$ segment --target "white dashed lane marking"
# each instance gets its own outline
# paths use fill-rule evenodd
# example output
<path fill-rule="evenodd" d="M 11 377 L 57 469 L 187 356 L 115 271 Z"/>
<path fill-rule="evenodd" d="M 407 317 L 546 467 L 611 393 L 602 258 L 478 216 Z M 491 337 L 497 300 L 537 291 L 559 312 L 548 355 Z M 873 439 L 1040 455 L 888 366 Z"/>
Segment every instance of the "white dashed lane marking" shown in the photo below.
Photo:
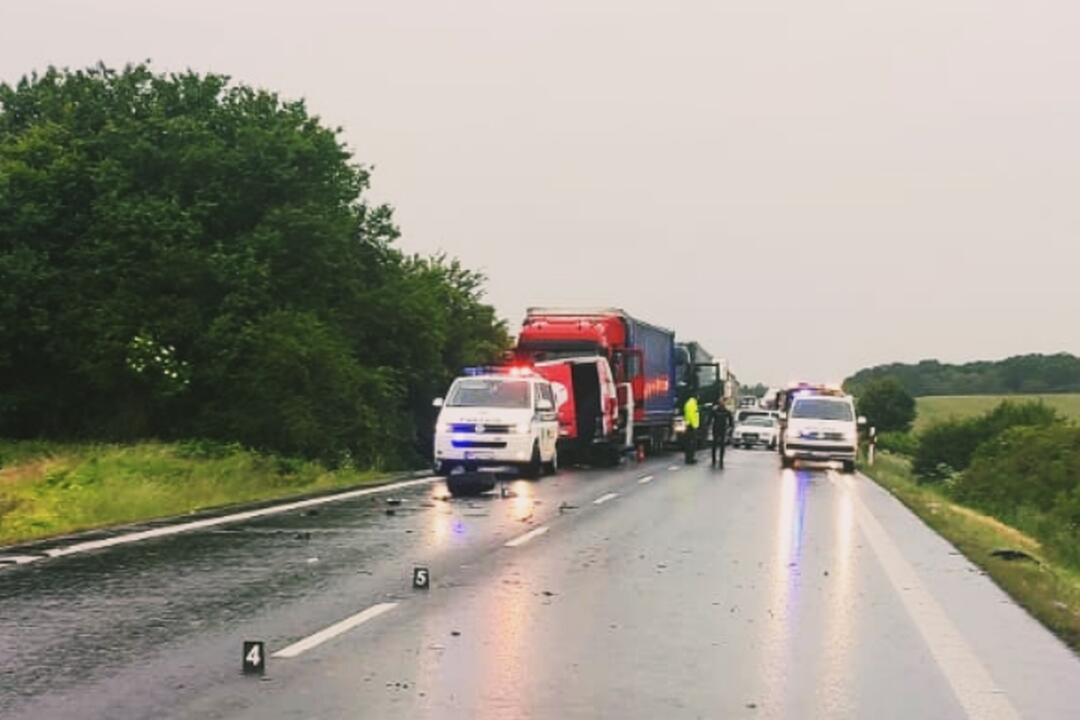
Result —
<path fill-rule="evenodd" d="M 524 534 L 505 543 L 505 547 L 516 547 L 522 545 L 539 536 L 547 532 L 549 528 L 546 526 L 540 526 Z"/>
<path fill-rule="evenodd" d="M 292 658 L 387 612 L 397 606 L 397 603 L 381 603 L 368 608 L 284 648 L 274 653 L 271 657 L 280 658 Z"/>

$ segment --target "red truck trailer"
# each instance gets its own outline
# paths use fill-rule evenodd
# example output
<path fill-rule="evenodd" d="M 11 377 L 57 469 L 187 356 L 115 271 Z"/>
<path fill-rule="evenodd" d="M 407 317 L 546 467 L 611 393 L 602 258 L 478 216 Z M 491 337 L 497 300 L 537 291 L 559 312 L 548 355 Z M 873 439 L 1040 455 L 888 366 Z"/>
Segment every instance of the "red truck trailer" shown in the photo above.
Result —
<path fill-rule="evenodd" d="M 620 391 L 620 405 L 633 411 L 621 419 L 623 426 L 630 428 L 635 442 L 649 450 L 659 449 L 674 439 L 674 424 L 676 415 L 675 340 L 673 332 L 636 319 L 621 309 L 528 308 L 514 354 L 519 361 L 534 363 L 586 356 L 600 356 L 608 361 Z"/>

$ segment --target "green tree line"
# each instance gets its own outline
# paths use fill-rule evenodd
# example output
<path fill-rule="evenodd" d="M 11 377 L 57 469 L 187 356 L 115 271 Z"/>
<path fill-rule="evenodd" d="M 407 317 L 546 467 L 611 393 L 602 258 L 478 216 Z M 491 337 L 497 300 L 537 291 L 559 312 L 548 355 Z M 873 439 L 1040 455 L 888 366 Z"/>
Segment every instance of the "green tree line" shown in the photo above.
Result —
<path fill-rule="evenodd" d="M 924 360 L 916 364 L 894 363 L 860 370 L 844 382 L 845 391 L 858 396 L 864 387 L 872 381 L 893 376 L 912 396 L 953 395 L 983 395 L 1080 392 L 1080 358 L 1066 352 L 1049 355 L 1035 354 L 1016 356 L 999 361 L 981 361 L 962 364 L 948 364 L 933 360 Z"/>
<path fill-rule="evenodd" d="M 399 235 L 390 207 L 366 201 L 370 170 L 354 161 L 336 129 L 326 127 L 303 104 L 211 74 L 159 74 L 142 64 L 115 70 L 102 66 L 76 71 L 51 69 L 0 87 L 0 434 L 15 438 L 110 439 L 206 437 L 284 453 L 373 466 L 407 462 L 425 448 L 432 396 L 440 393 L 463 365 L 492 361 L 509 344 L 506 328 L 483 298 L 483 277 L 449 258 L 412 256 L 394 246 Z"/>

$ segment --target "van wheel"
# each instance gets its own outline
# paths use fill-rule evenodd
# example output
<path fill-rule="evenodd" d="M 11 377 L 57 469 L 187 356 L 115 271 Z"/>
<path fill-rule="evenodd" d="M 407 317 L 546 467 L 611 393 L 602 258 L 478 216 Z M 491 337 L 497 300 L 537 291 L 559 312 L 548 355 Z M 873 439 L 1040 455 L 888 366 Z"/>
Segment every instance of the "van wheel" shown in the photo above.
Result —
<path fill-rule="evenodd" d="M 494 474 L 488 473 L 463 473 L 450 474 L 446 479 L 447 488 L 452 496 L 458 497 L 465 496 L 475 496 L 494 489 L 496 483 Z"/>
<path fill-rule="evenodd" d="M 539 446 L 538 442 L 534 442 L 532 454 L 530 461 L 522 467 L 522 475 L 529 479 L 535 479 L 539 477 L 542 470 L 542 466 Z"/>
<path fill-rule="evenodd" d="M 842 464 L 842 472 L 845 474 L 851 474 L 855 473 L 856 465 L 855 461 L 849 460 L 844 460 Z"/>
<path fill-rule="evenodd" d="M 554 450 L 550 461 L 543 464 L 543 470 L 545 475 L 555 475 L 558 471 L 558 451 L 556 447 Z"/>
<path fill-rule="evenodd" d="M 792 468 L 794 464 L 794 459 L 790 458 L 785 455 L 781 455 L 781 467 L 785 469 Z"/>

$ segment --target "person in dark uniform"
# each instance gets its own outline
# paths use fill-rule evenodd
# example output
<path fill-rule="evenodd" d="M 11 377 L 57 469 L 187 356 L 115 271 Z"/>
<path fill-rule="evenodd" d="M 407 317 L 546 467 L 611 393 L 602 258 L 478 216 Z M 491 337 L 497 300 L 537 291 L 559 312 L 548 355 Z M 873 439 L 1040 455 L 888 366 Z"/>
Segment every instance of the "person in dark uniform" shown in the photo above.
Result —
<path fill-rule="evenodd" d="M 727 408 L 719 401 L 712 409 L 710 417 L 711 435 L 712 435 L 711 454 L 712 465 L 723 469 L 724 465 L 724 459 L 728 430 L 731 424 L 731 415 Z"/>

